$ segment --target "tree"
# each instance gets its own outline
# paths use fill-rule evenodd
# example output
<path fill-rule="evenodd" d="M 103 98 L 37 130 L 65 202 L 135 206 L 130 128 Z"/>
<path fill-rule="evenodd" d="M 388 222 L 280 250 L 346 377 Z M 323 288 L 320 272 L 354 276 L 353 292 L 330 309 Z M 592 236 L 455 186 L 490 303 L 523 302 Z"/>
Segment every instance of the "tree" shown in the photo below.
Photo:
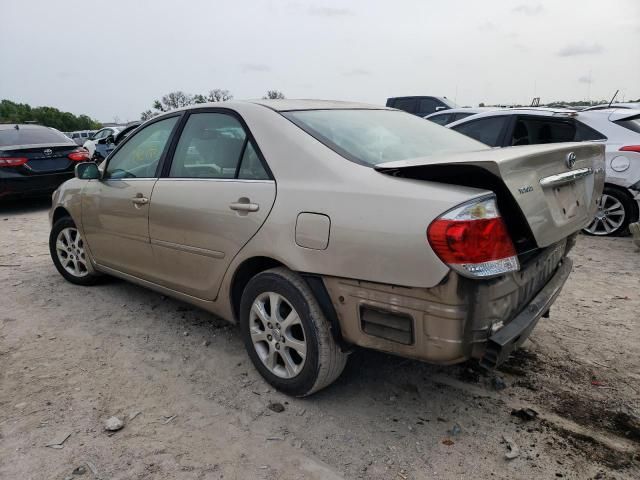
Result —
<path fill-rule="evenodd" d="M 284 99 L 286 98 L 284 94 L 281 91 L 277 90 L 268 90 L 265 96 L 263 96 L 263 99 Z"/>
<path fill-rule="evenodd" d="M 69 112 L 64 112 L 52 107 L 32 107 L 27 104 L 21 104 L 13 102 L 9 100 L 0 100 L 0 123 L 17 123 L 34 122 L 41 125 L 55 128 L 62 131 L 87 130 L 91 130 L 100 128 L 101 124 L 86 115 L 81 115 L 77 116 Z"/>
<path fill-rule="evenodd" d="M 165 95 L 159 100 L 154 100 L 153 108 L 161 112 L 166 112 L 178 108 L 184 107 L 193 104 L 193 95 L 184 93 L 183 91 L 175 91 L 177 92 L 172 92 Z"/>
<path fill-rule="evenodd" d="M 212 102 L 221 102 L 228 101 L 233 99 L 233 95 L 229 91 L 225 89 L 216 89 L 210 90 L 207 97 L 207 101 Z"/>
<path fill-rule="evenodd" d="M 234 97 L 227 89 L 212 89 L 207 95 L 199 94 L 192 95 L 181 91 L 172 92 L 165 95 L 159 100 L 155 100 L 152 105 L 153 110 L 149 109 L 141 113 L 141 120 L 145 121 L 161 113 L 194 104 L 200 104 L 210 102 L 217 102 L 228 101 Z"/>
<path fill-rule="evenodd" d="M 154 112 L 151 110 L 147 110 L 141 113 L 141 120 L 144 121 L 145 121 L 158 115 L 161 112 Z"/>

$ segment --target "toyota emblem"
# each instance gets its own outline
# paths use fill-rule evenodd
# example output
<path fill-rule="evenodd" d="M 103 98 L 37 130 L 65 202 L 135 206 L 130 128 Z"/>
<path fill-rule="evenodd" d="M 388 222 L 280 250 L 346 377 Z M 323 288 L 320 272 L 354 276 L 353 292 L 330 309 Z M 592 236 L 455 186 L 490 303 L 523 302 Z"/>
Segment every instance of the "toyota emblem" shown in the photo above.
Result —
<path fill-rule="evenodd" d="M 566 157 L 566 166 L 570 169 L 572 169 L 574 166 L 576 162 L 576 154 L 573 152 L 569 152 Z"/>
<path fill-rule="evenodd" d="M 53 150 L 49 148 L 46 149 L 45 148 L 43 152 L 45 156 L 49 157 L 53 154 Z"/>

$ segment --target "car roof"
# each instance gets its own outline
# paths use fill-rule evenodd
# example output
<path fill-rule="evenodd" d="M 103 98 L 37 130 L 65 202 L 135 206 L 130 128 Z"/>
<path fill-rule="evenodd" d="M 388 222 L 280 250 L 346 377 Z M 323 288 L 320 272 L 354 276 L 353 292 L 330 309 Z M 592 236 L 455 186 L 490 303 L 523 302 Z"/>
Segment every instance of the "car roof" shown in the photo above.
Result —
<path fill-rule="evenodd" d="M 280 99 L 276 100 L 249 100 L 250 103 L 258 104 L 279 112 L 287 111 L 306 110 L 346 109 L 375 109 L 384 110 L 389 108 L 382 106 L 363 103 L 343 101 L 327 100 L 301 99 Z"/>
<path fill-rule="evenodd" d="M 458 108 L 454 108 L 442 110 L 437 111 L 425 116 L 424 118 L 429 118 L 435 116 L 446 114 L 457 113 L 479 113 L 483 112 L 492 111 L 499 107 L 460 107 Z"/>
<path fill-rule="evenodd" d="M 0 130 L 4 130 L 15 129 L 16 125 L 19 129 L 37 129 L 50 128 L 52 127 L 41 126 L 43 125 L 31 124 L 23 124 L 10 123 L 6 124 L 0 124 Z"/>
<path fill-rule="evenodd" d="M 448 127 L 454 126 L 474 120 L 487 117 L 496 116 L 514 115 L 523 114 L 541 116 L 575 116 L 579 113 L 575 110 L 562 108 L 540 107 L 519 107 L 514 108 L 499 108 L 469 116 L 463 119 L 447 124 Z"/>
<path fill-rule="evenodd" d="M 166 114 L 189 110 L 204 108 L 219 108 L 240 109 L 249 105 L 259 105 L 277 112 L 309 110 L 356 109 L 381 110 L 396 110 L 383 106 L 363 103 L 332 100 L 298 99 L 257 99 L 255 100 L 237 100 L 221 102 L 211 102 L 198 104 L 194 104 L 162 113 L 162 117 Z"/>

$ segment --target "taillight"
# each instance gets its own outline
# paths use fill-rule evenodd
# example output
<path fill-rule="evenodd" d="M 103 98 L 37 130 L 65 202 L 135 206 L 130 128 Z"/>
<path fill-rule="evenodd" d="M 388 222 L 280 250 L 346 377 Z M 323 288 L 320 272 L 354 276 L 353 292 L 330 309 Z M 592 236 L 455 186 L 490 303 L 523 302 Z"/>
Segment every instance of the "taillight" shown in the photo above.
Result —
<path fill-rule="evenodd" d="M 469 277 L 491 277 L 519 269 L 519 263 L 515 249 L 504 222 L 498 210 L 495 197 L 492 196 L 464 204 L 444 214 L 432 222 L 428 228 L 427 235 L 429 243 L 434 251 L 442 261 L 458 272 Z"/>
<path fill-rule="evenodd" d="M 640 153 L 640 145 L 627 145 L 629 146 L 624 146 L 619 149 L 619 151 L 629 151 L 633 152 Z"/>
<path fill-rule="evenodd" d="M 28 158 L 20 157 L 0 157 L 0 167 L 12 167 L 19 166 L 25 164 L 28 160 Z"/>
<path fill-rule="evenodd" d="M 89 152 L 85 148 L 81 147 L 68 154 L 68 158 L 73 161 L 77 161 L 77 162 L 90 160 Z"/>

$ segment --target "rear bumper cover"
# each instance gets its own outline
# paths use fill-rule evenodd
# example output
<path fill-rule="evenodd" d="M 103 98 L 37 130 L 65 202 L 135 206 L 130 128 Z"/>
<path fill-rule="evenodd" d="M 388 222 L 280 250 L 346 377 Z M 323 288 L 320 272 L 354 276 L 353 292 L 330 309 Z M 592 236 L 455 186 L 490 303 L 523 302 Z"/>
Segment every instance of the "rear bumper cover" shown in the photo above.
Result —
<path fill-rule="evenodd" d="M 481 366 L 488 368 L 495 368 L 506 360 L 511 352 L 526 340 L 540 318 L 548 311 L 561 291 L 571 272 L 573 261 L 569 258 L 565 258 L 552 278 L 523 311 L 518 314 L 509 324 L 503 327 L 488 339 L 486 350 L 480 361 Z"/>
<path fill-rule="evenodd" d="M 464 278 L 452 271 L 439 286 L 427 289 L 401 287 L 333 277 L 322 277 L 334 307 L 342 336 L 347 343 L 438 364 L 455 364 L 475 357 L 486 365 L 494 367 L 507 358 L 508 354 L 525 340 L 541 316 L 545 314 L 558 295 L 571 270 L 571 261 L 565 256 L 575 241 L 573 236 L 546 249 L 523 265 L 521 270 L 494 279 L 479 281 Z"/>

